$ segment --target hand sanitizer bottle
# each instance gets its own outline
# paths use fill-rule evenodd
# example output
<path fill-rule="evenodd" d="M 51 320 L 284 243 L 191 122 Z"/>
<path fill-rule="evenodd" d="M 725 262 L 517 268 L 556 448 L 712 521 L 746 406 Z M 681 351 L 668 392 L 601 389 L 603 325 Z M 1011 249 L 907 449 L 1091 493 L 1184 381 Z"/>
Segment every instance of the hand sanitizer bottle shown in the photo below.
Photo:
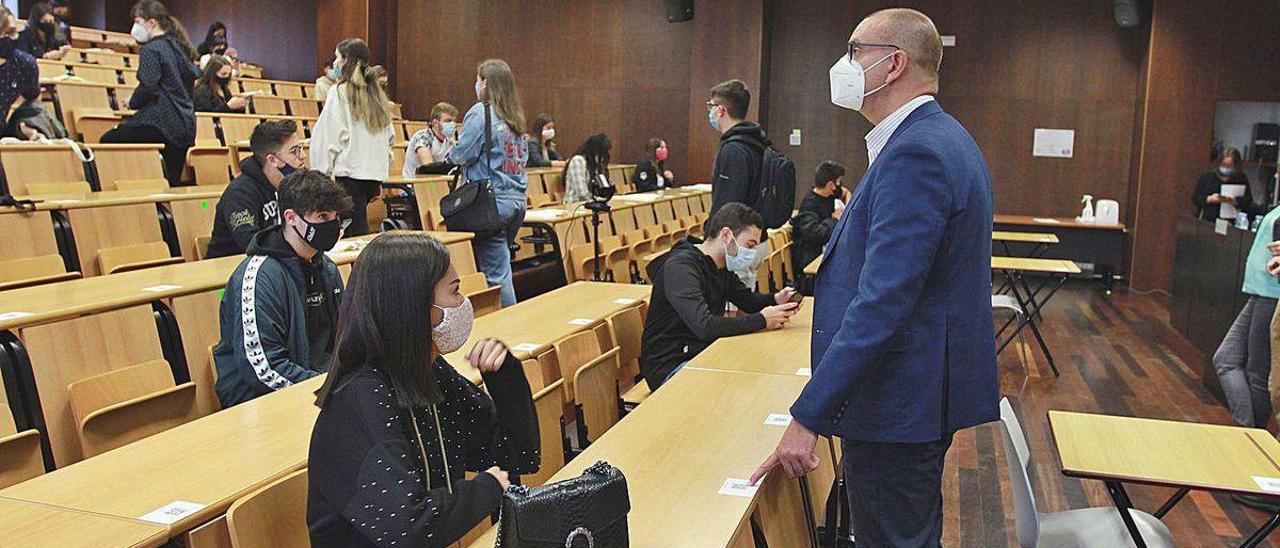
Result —
<path fill-rule="evenodd" d="M 1095 219 L 1092 199 L 1093 201 L 1093 196 L 1087 194 L 1082 197 L 1081 203 L 1085 204 L 1082 211 L 1081 216 L 1076 220 L 1085 223 L 1092 223 Z"/>

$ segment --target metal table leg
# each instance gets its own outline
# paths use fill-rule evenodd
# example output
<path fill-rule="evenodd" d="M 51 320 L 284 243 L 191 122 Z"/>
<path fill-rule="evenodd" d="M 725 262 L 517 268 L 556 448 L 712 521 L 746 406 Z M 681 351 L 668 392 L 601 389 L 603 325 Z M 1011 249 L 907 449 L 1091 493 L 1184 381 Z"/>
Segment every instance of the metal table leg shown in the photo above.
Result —
<path fill-rule="evenodd" d="M 1252 548 L 1257 546 L 1274 530 L 1280 525 L 1280 514 L 1275 514 L 1266 523 L 1249 537 L 1241 546 L 1244 548 Z"/>
<path fill-rule="evenodd" d="M 1121 483 L 1113 481 L 1107 481 L 1105 484 L 1121 518 L 1130 534 L 1137 548 L 1146 548 L 1145 542 L 1129 510 L 1133 506 Z"/>
<path fill-rule="evenodd" d="M 1052 355 L 1041 333 L 1035 320 L 1035 314 L 1028 310 L 1028 301 L 1023 298 L 1018 288 L 1012 272 L 1006 270 L 1006 275 L 1010 277 L 1010 287 L 1015 299 L 1023 308 L 1025 313 L 1023 320 L 1018 329 L 1028 326 L 1031 328 L 1032 332 L 1043 352 L 1055 376 L 1061 376 Z M 1057 285 L 1046 297 L 1044 302 L 1047 302 L 1066 281 L 1066 277 L 1062 276 L 1059 280 Z"/>

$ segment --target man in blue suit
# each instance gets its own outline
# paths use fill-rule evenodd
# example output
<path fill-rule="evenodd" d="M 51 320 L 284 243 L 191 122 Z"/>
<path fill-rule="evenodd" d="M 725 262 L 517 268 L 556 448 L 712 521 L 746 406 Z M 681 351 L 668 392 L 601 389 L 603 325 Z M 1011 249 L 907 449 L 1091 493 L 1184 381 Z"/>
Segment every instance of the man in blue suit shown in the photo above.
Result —
<path fill-rule="evenodd" d="M 861 22 L 852 34 L 848 51 L 831 69 L 832 103 L 860 112 L 876 126 L 866 136 L 869 166 L 825 249 L 825 259 L 817 275 L 812 340 L 812 378 L 790 410 L 794 419 L 774 452 L 752 477 L 753 483 L 777 465 L 794 478 L 819 465 L 813 450 L 818 436 L 840 436 L 855 534 L 859 546 L 939 546 L 943 525 L 941 483 L 945 457 L 955 431 L 998 419 L 998 386 L 990 296 L 991 288 L 990 260 L 993 200 L 989 170 L 977 145 L 965 129 L 935 102 L 942 51 L 940 36 L 930 19 L 915 10 L 895 9 L 876 12 Z"/>

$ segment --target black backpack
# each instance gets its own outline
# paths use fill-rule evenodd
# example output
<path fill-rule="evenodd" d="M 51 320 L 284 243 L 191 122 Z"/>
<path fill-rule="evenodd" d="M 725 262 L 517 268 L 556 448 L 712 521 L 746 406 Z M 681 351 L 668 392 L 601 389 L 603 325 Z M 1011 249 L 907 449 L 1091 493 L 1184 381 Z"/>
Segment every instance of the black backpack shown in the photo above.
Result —
<path fill-rule="evenodd" d="M 767 228 L 778 229 L 791 219 L 795 206 L 796 181 L 794 164 L 792 160 L 772 146 L 771 142 L 758 140 L 741 134 L 729 138 L 726 142 L 743 142 L 762 149 L 762 161 L 757 180 L 752 187 L 755 197 L 754 203 L 750 204 L 763 218 Z"/>

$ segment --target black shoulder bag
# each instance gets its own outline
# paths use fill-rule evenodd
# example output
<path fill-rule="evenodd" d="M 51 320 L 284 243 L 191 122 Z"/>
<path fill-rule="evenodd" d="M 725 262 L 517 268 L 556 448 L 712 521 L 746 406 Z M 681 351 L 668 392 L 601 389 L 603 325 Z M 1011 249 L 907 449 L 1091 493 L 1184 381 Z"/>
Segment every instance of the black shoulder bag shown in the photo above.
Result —
<path fill-rule="evenodd" d="M 512 486 L 504 493 L 499 520 L 496 548 L 623 548 L 629 545 L 627 518 L 630 506 L 625 478 L 621 471 L 601 460 L 588 468 L 579 477 L 539 487 Z"/>
<path fill-rule="evenodd" d="M 440 200 L 440 210 L 449 231 L 473 232 L 478 235 L 495 233 L 501 231 L 503 227 L 497 209 L 495 192 L 491 180 L 487 179 L 471 181 L 459 184 L 459 179 L 465 176 L 465 169 L 461 169 L 455 176 L 450 185 L 450 192 Z M 479 160 L 488 164 L 491 147 L 491 121 L 490 106 L 487 102 L 484 104 L 485 116 L 483 152 Z"/>

